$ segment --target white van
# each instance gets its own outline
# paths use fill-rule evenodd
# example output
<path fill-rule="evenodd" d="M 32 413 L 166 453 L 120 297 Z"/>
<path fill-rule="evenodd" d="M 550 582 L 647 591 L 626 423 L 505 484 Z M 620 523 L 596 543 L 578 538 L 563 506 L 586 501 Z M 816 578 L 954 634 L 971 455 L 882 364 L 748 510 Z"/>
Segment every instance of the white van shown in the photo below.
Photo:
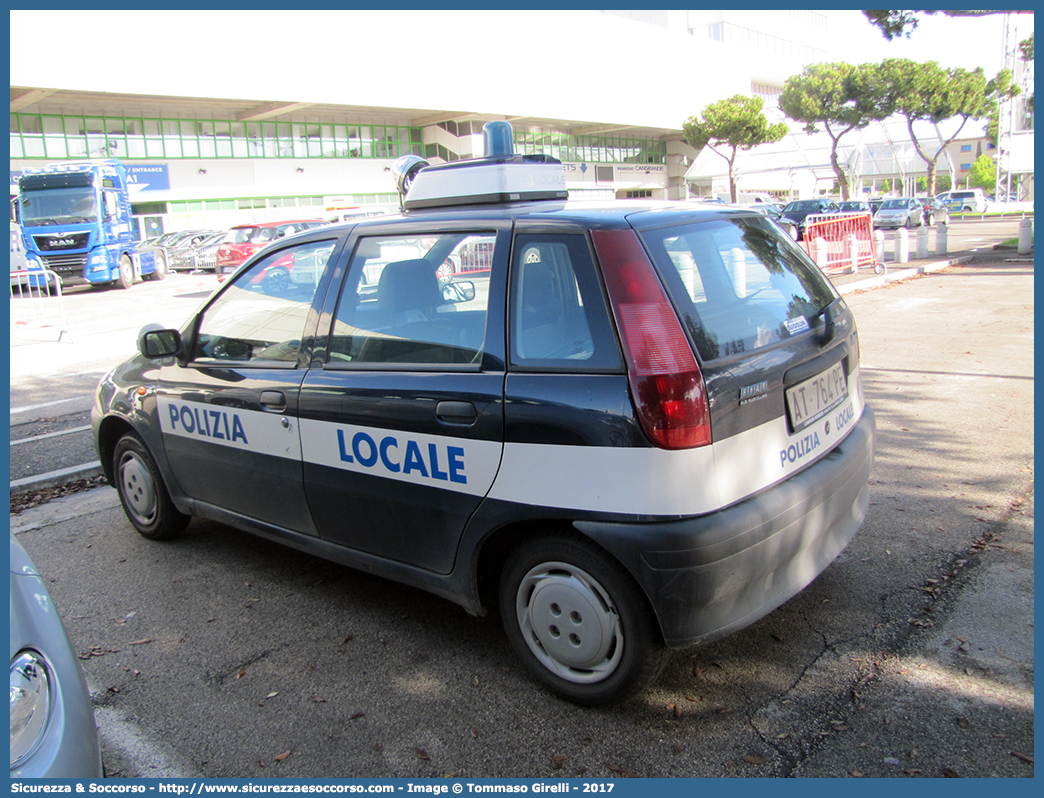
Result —
<path fill-rule="evenodd" d="M 947 191 L 936 195 L 935 199 L 946 206 L 947 210 L 951 212 L 970 212 L 981 213 L 986 210 L 987 202 L 982 188 Z"/>

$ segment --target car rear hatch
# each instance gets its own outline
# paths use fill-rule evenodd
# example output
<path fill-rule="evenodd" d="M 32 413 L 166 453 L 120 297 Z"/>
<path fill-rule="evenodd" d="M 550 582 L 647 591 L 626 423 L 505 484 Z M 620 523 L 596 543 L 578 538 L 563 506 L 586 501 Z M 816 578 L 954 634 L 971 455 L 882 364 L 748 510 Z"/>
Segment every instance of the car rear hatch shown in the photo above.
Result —
<path fill-rule="evenodd" d="M 843 299 L 797 244 L 762 216 L 741 212 L 721 214 L 703 221 L 643 212 L 628 217 L 657 271 L 694 352 L 704 381 L 719 498 L 725 507 L 786 479 L 827 455 L 848 433 L 864 409 L 858 369 L 858 344 L 854 319 Z"/>

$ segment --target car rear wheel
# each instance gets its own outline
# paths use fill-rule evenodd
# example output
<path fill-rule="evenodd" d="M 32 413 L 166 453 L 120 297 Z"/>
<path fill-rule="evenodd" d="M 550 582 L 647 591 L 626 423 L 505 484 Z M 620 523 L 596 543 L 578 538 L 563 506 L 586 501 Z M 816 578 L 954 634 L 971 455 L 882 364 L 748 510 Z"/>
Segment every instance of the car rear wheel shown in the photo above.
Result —
<path fill-rule="evenodd" d="M 154 271 L 144 278 L 153 281 L 162 281 L 167 275 L 167 263 L 165 257 L 161 254 L 157 253 L 154 258 Z"/>
<path fill-rule="evenodd" d="M 172 502 L 150 453 L 140 437 L 133 433 L 128 432 L 120 438 L 115 448 L 113 458 L 113 471 L 119 496 L 127 517 L 140 534 L 154 540 L 168 539 L 180 533 L 188 523 L 189 517 L 178 511 Z"/>
<path fill-rule="evenodd" d="M 527 540 L 510 555 L 503 570 L 499 596 L 502 621 L 512 646 L 535 676 L 564 698 L 582 705 L 601 705 L 630 698 L 652 683 L 665 665 L 669 654 L 659 635 L 658 624 L 642 592 L 626 570 L 591 541 L 577 535 L 547 534 Z"/>

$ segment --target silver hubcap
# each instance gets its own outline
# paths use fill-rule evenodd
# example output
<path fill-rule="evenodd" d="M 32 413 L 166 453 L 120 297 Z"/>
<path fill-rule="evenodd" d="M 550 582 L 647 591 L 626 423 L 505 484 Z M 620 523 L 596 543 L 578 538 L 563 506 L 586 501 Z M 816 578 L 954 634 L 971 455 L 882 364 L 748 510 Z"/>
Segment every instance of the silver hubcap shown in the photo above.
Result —
<path fill-rule="evenodd" d="M 122 458 L 119 469 L 119 484 L 128 510 L 139 523 L 147 525 L 152 522 L 155 516 L 157 501 L 153 482 L 150 472 L 139 456 L 133 453 L 127 453 Z"/>
<path fill-rule="evenodd" d="M 575 683 L 592 683 L 602 681 L 614 672 L 622 657 L 624 641 L 620 619 L 607 593 L 597 581 L 583 570 L 567 563 L 548 562 L 531 569 L 520 583 L 516 600 L 516 614 L 523 636 L 532 652 L 543 665 L 558 676 Z"/>

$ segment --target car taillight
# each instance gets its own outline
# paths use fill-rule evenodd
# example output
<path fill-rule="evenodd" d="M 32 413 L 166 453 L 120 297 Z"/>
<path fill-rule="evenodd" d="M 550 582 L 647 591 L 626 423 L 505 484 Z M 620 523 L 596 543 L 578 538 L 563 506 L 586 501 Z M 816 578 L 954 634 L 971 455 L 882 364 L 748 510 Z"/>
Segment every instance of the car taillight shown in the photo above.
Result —
<path fill-rule="evenodd" d="M 652 441 L 663 448 L 678 449 L 703 446 L 711 443 L 709 403 L 703 378 L 681 324 L 648 257 L 633 230 L 592 231 L 592 238 L 624 345 L 632 394 L 641 424 Z"/>

